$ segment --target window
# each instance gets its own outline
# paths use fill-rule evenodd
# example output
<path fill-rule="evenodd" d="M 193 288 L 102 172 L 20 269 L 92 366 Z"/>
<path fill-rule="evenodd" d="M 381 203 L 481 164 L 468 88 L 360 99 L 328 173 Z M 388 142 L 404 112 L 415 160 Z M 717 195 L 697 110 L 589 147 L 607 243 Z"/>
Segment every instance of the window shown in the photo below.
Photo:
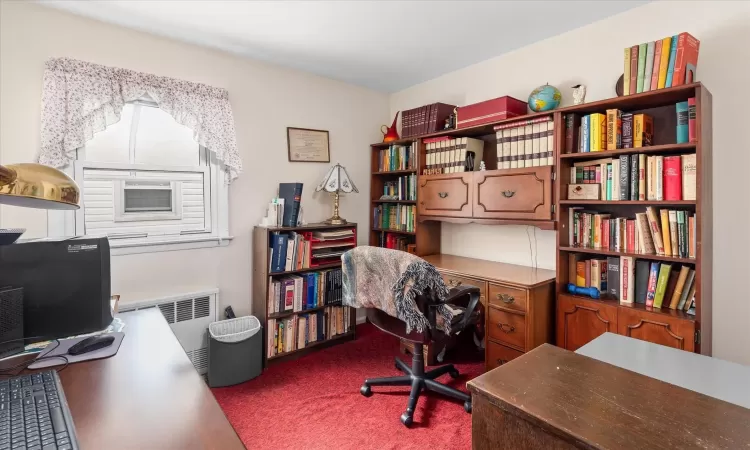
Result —
<path fill-rule="evenodd" d="M 212 153 L 201 147 L 194 141 L 191 130 L 179 124 L 167 113 L 158 108 L 154 103 L 146 99 L 126 104 L 122 111 L 121 120 L 99 133 L 78 151 L 71 172 L 82 190 L 82 208 L 64 219 L 51 220 L 51 234 L 72 235 L 107 235 L 113 249 L 126 248 L 132 249 L 114 253 L 128 253 L 216 245 L 229 238 L 227 219 L 227 190 L 224 175 Z M 53 222 L 62 223 L 63 232 L 53 232 Z"/>

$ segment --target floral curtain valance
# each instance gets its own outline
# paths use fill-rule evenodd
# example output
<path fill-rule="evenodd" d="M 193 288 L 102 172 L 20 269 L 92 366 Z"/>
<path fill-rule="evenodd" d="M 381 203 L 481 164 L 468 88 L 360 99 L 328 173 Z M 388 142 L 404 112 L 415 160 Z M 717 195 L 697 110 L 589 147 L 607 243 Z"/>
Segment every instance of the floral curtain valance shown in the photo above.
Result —
<path fill-rule="evenodd" d="M 67 58 L 53 58 L 47 61 L 43 80 L 40 163 L 58 167 L 66 166 L 73 157 L 76 149 L 82 147 L 95 133 L 120 120 L 121 112 L 126 102 L 137 100 L 147 94 L 179 123 L 193 130 L 196 142 L 210 150 L 224 166 L 230 182 L 236 178 L 242 170 L 242 163 L 237 148 L 233 115 L 226 90 L 197 83 L 90 63 Z"/>

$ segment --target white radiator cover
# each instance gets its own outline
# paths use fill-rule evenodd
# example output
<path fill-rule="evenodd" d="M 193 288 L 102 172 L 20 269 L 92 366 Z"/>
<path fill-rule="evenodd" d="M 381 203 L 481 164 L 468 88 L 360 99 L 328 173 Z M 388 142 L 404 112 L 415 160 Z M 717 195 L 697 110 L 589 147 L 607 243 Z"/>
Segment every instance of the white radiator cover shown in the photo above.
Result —
<path fill-rule="evenodd" d="M 118 308 L 119 312 L 124 312 L 157 307 L 159 309 L 199 374 L 206 374 L 208 367 L 208 325 L 218 319 L 218 312 L 219 288 L 212 289 L 123 304 Z M 127 331 L 127 320 L 125 326 Z"/>

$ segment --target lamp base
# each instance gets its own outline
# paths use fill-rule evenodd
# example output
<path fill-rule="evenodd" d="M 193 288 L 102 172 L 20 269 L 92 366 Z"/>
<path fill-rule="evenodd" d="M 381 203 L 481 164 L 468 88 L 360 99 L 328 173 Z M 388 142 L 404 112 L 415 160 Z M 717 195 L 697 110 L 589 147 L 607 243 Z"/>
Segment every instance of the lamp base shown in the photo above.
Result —
<path fill-rule="evenodd" d="M 343 225 L 348 223 L 347 220 L 337 216 L 334 216 L 324 221 L 324 223 L 331 225 Z"/>

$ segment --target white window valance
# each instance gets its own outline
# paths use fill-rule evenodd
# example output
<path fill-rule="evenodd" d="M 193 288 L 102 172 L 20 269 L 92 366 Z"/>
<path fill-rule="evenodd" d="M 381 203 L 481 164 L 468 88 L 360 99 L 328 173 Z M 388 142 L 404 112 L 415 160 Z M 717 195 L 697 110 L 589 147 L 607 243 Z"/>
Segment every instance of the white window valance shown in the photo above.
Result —
<path fill-rule="evenodd" d="M 53 58 L 47 61 L 43 81 L 41 129 L 41 149 L 38 162 L 55 167 L 64 167 L 73 159 L 76 149 L 80 148 L 98 132 L 119 121 L 125 103 L 140 99 L 147 95 L 178 122 L 192 130 L 195 141 L 215 154 L 226 170 L 230 182 L 236 178 L 242 170 L 242 163 L 237 148 L 233 115 L 226 90 L 206 85 L 124 69 L 104 66 L 68 58 Z"/>

